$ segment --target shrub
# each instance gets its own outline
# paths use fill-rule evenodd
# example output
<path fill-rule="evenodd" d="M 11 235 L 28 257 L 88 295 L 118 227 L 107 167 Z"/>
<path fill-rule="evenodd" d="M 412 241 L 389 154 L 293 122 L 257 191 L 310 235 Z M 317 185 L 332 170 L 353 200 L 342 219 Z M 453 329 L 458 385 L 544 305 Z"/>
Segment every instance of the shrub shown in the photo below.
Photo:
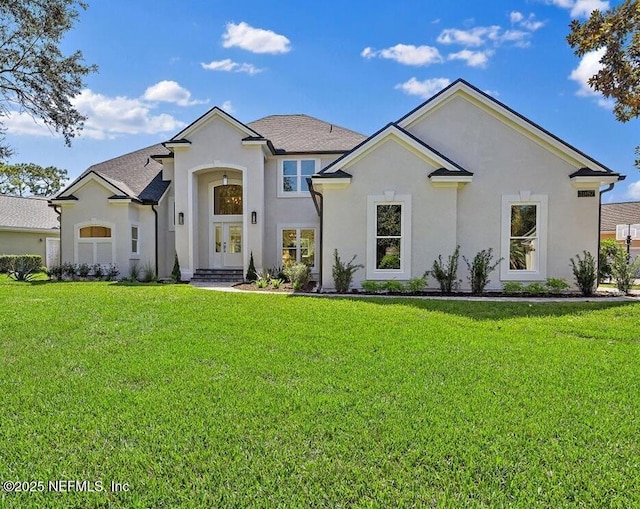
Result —
<path fill-rule="evenodd" d="M 146 261 L 141 270 L 139 277 L 141 281 L 147 283 L 152 282 L 157 280 L 156 274 L 155 272 L 155 268 L 152 262 L 150 260 Z"/>
<path fill-rule="evenodd" d="M 443 263 L 441 254 L 438 256 L 438 260 L 434 260 L 431 274 L 439 283 L 441 292 L 446 293 L 451 293 L 459 287 L 459 280 L 457 280 L 457 274 L 459 255 L 460 246 L 456 246 L 453 254 L 448 257 L 447 264 Z"/>
<path fill-rule="evenodd" d="M 64 262 L 61 268 L 62 268 L 62 276 L 71 279 L 75 278 L 76 274 L 76 267 L 73 263 L 69 262 Z"/>
<path fill-rule="evenodd" d="M 383 283 L 383 287 L 387 292 L 392 293 L 401 293 L 405 290 L 405 286 L 401 281 L 393 280 L 388 280 Z"/>
<path fill-rule="evenodd" d="M 361 282 L 362 289 L 366 292 L 375 294 L 382 290 L 384 287 L 384 282 L 368 280 Z"/>
<path fill-rule="evenodd" d="M 611 266 L 611 275 L 615 282 L 618 290 L 626 294 L 631 288 L 640 271 L 640 258 L 636 257 L 633 261 L 628 261 L 626 254 L 623 250 L 619 250 L 614 257 Z"/>
<path fill-rule="evenodd" d="M 42 271 L 41 261 L 41 257 L 37 255 L 18 255 L 10 259 L 8 273 L 9 277 L 17 281 L 31 281 L 36 275 Z"/>
<path fill-rule="evenodd" d="M 171 276 L 174 281 L 178 283 L 181 282 L 181 273 L 180 266 L 177 253 L 175 253 L 174 260 L 174 265 L 172 271 Z"/>
<path fill-rule="evenodd" d="M 549 278 L 546 282 L 546 286 L 548 290 L 551 294 L 559 294 L 567 290 L 570 286 L 564 279 L 558 278 Z"/>
<path fill-rule="evenodd" d="M 107 267 L 106 272 L 106 277 L 108 281 L 112 281 L 117 279 L 119 274 L 119 269 L 117 265 L 113 263 L 112 263 Z"/>
<path fill-rule="evenodd" d="M 253 253 L 251 251 L 250 258 L 248 269 L 245 277 L 247 281 L 252 282 L 256 281 L 258 278 L 258 276 L 256 271 L 253 257 Z"/>
<path fill-rule="evenodd" d="M 91 270 L 91 267 L 86 263 L 81 263 L 83 264 L 79 264 L 75 267 L 76 269 L 76 273 L 79 277 L 84 279 L 87 278 Z"/>
<path fill-rule="evenodd" d="M 598 277 L 600 281 L 612 279 L 612 265 L 619 252 L 624 252 L 623 247 L 613 239 L 606 239 L 601 241 L 598 271 Z"/>
<path fill-rule="evenodd" d="M 406 284 L 406 291 L 413 293 L 418 293 L 423 292 L 427 284 L 426 278 L 426 274 L 422 277 L 415 277 L 410 279 Z"/>
<path fill-rule="evenodd" d="M 487 285 L 490 281 L 488 277 L 491 272 L 493 272 L 502 260 L 502 257 L 492 264 L 493 255 L 491 247 L 487 250 L 482 250 L 476 254 L 472 261 L 470 263 L 463 255 L 463 259 L 468 267 L 469 273 L 468 279 L 469 279 L 471 286 L 471 290 L 473 294 L 479 294 L 483 293 Z"/>
<path fill-rule="evenodd" d="M 104 270 L 101 264 L 94 264 L 92 267 L 93 275 L 95 279 L 101 280 L 104 275 Z"/>
<path fill-rule="evenodd" d="M 524 293 L 531 295 L 543 295 L 547 293 L 547 287 L 544 283 L 538 282 L 533 282 L 524 287 Z"/>
<path fill-rule="evenodd" d="M 42 265 L 42 259 L 40 255 L 25 254 L 27 255 L 0 255 L 0 273 L 8 273 L 16 266 L 16 262 L 20 260 L 20 265 L 34 270 L 39 269 Z"/>
<path fill-rule="evenodd" d="M 50 280 L 55 281 L 60 281 L 62 278 L 63 273 L 62 268 L 61 266 L 52 266 L 45 271 Z"/>
<path fill-rule="evenodd" d="M 347 293 L 352 283 L 354 273 L 359 269 L 365 267 L 362 265 L 353 263 L 357 255 L 353 256 L 349 262 L 345 264 L 340 258 L 336 248 L 334 251 L 334 262 L 332 272 L 335 288 L 338 293 Z"/>
<path fill-rule="evenodd" d="M 271 280 L 272 287 L 275 289 L 279 289 L 283 281 L 279 278 L 277 278 Z"/>
<path fill-rule="evenodd" d="M 572 257 L 570 260 L 574 277 L 577 285 L 581 292 L 585 296 L 592 296 L 596 281 L 596 265 L 595 260 L 592 254 L 585 250 L 583 253 L 583 257 L 581 260 L 580 255 L 576 254 L 576 262 Z"/>
<path fill-rule="evenodd" d="M 257 287 L 262 289 L 267 287 L 269 283 L 269 280 L 265 278 L 259 277 L 258 278 L 255 282 Z"/>
<path fill-rule="evenodd" d="M 284 274 L 284 269 L 280 266 L 273 266 L 269 271 L 273 278 L 279 279 L 283 282 L 289 282 L 289 281 L 285 273 Z"/>
<path fill-rule="evenodd" d="M 503 284 L 503 289 L 504 293 L 511 294 L 519 294 L 523 292 L 524 290 L 523 284 L 521 282 L 513 281 L 508 281 Z"/>
<path fill-rule="evenodd" d="M 126 278 L 132 282 L 138 281 L 141 275 L 141 270 L 139 266 L 137 261 L 134 261 L 130 266 L 128 276 L 128 278 Z"/>
<path fill-rule="evenodd" d="M 309 282 L 311 277 L 311 271 L 310 267 L 303 263 L 294 263 L 284 269 L 285 273 L 292 284 L 294 290 L 301 290 L 305 288 Z"/>

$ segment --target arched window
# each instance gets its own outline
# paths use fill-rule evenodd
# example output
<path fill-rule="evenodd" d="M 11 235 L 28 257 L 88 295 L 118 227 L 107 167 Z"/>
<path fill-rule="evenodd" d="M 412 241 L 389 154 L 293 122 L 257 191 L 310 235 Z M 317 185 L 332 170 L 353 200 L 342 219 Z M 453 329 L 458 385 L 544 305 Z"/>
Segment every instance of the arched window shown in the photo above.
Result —
<path fill-rule="evenodd" d="M 79 233 L 80 238 L 111 238 L 111 228 L 103 226 L 88 226 L 80 228 Z"/>
<path fill-rule="evenodd" d="M 242 196 L 243 192 L 242 185 L 223 185 L 214 187 L 214 215 L 242 215 L 243 211 L 243 207 Z"/>

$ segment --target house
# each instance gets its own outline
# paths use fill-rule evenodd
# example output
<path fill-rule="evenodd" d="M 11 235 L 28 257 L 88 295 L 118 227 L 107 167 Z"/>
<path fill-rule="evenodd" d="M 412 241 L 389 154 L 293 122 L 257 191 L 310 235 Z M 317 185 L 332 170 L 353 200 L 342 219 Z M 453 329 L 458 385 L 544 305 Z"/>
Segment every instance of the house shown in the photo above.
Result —
<path fill-rule="evenodd" d="M 5 195 L 0 195 L 0 254 L 16 255 L 21 254 L 33 254 L 40 255 L 43 261 L 48 267 L 59 264 L 59 224 L 58 217 L 54 210 L 49 207 L 47 199 L 38 197 L 24 197 Z"/>
<path fill-rule="evenodd" d="M 631 242 L 629 245 L 629 254 L 633 259 L 640 254 L 640 202 L 624 202 L 620 203 L 612 203 L 602 204 L 601 209 L 600 240 L 614 239 L 626 250 L 627 248 L 627 236 L 631 233 Z"/>
<path fill-rule="evenodd" d="M 211 276 L 242 279 L 252 254 L 258 270 L 297 261 L 308 264 L 323 291 L 334 288 L 331 271 L 334 248 L 347 260 L 353 256 L 366 267 L 355 274 L 354 284 L 357 288 L 365 280 L 406 280 L 424 275 L 438 255 L 448 256 L 458 244 L 467 259 L 490 247 L 501 264 L 488 289 L 499 289 L 506 281 L 542 281 L 552 277 L 572 281 L 569 259 L 584 250 L 598 252 L 599 189 L 624 178 L 463 80 L 458 80 L 407 114 L 369 137 L 305 115 L 275 115 L 244 124 L 216 106 L 166 142 L 91 167 L 50 202 L 62 215 L 62 259 L 81 263 L 117 263 L 123 272 L 137 262 L 154 262 L 160 276 L 168 276 L 177 253 L 183 279 L 199 280 Z M 466 268 L 460 267 L 459 276 L 467 289 Z"/>

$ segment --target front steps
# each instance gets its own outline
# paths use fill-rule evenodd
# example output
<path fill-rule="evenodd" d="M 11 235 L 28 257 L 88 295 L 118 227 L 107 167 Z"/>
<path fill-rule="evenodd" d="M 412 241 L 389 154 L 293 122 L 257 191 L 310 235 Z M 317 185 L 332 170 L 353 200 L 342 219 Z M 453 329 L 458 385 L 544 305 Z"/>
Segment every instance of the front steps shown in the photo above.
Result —
<path fill-rule="evenodd" d="M 210 284 L 223 283 L 240 283 L 244 280 L 243 271 L 242 269 L 196 269 L 190 283 L 200 283 L 198 284 L 206 283 Z"/>

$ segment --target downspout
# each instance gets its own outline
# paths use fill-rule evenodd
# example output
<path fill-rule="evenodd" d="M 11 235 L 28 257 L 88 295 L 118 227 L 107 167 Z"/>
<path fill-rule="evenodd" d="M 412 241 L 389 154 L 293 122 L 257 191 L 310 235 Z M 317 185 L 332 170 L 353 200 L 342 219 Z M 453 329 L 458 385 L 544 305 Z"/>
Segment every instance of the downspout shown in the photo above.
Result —
<path fill-rule="evenodd" d="M 57 205 L 52 205 L 52 207 L 58 216 L 59 228 L 60 241 L 59 250 L 59 267 L 62 267 L 62 228 L 61 211 L 62 209 Z"/>
<path fill-rule="evenodd" d="M 307 181 L 309 190 L 315 207 L 320 219 L 319 222 L 319 231 L 320 235 L 319 244 L 320 249 L 319 266 L 319 274 L 318 293 L 322 292 L 323 270 L 323 199 L 323 195 L 314 189 L 311 179 L 308 176 Z"/>
<path fill-rule="evenodd" d="M 155 274 L 156 280 L 158 277 L 158 229 L 159 231 L 158 222 L 158 213 L 156 209 L 157 204 L 151 204 L 151 208 L 154 214 L 155 218 Z"/>
<path fill-rule="evenodd" d="M 612 183 L 607 186 L 607 188 L 599 191 L 599 196 L 598 219 L 598 232 L 597 236 L 598 242 L 597 252 L 598 254 L 597 258 L 598 262 L 597 273 L 596 271 L 597 279 L 597 287 L 600 283 L 600 277 L 601 255 L 601 236 L 602 196 L 603 194 L 611 191 L 614 187 L 614 183 Z"/>

